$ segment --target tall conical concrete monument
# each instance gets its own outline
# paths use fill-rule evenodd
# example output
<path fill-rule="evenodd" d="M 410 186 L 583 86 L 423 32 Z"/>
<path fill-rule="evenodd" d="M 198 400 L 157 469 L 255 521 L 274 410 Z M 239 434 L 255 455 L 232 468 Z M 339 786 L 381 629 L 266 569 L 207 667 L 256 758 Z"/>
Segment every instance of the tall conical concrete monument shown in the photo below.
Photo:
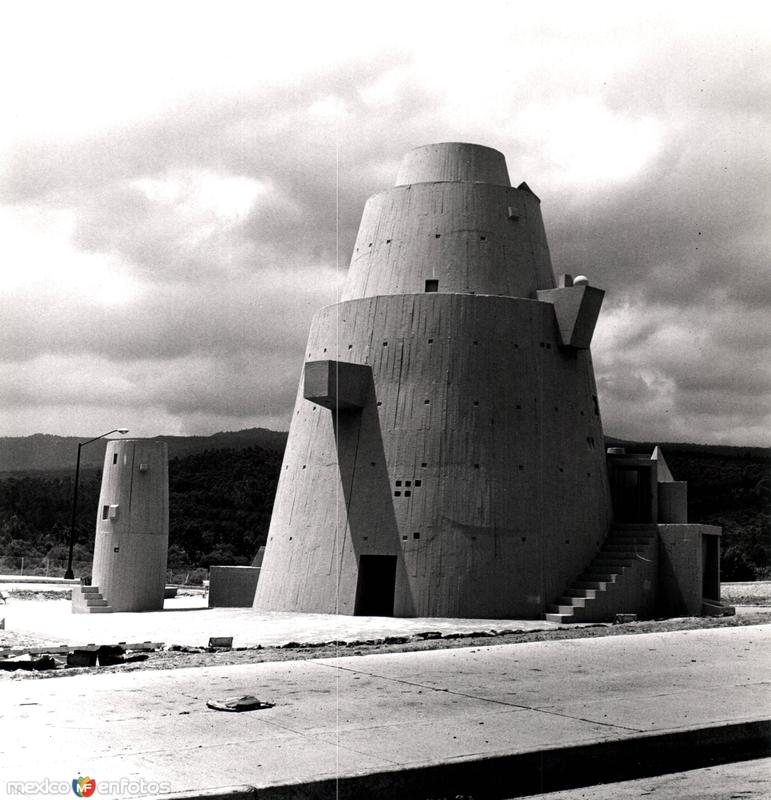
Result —
<path fill-rule="evenodd" d="M 411 616 L 537 618 L 598 551 L 610 528 L 611 512 L 603 436 L 589 346 L 604 292 L 567 276 L 556 286 L 537 195 L 524 183 L 512 189 L 503 154 L 479 145 L 448 143 L 420 147 L 405 156 L 394 187 L 368 199 L 340 303 L 319 310 L 312 324 L 255 601 L 255 609 Z"/>

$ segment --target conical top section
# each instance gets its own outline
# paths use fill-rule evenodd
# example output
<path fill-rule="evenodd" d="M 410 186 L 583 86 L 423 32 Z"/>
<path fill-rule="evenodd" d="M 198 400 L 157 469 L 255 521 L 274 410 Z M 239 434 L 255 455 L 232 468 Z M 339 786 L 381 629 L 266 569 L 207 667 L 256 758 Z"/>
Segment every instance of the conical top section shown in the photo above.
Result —
<path fill-rule="evenodd" d="M 370 198 L 365 207 L 342 297 L 343 301 L 371 296 L 432 292 L 441 293 L 484 294 L 535 299 L 537 292 L 555 287 L 538 197 L 523 183 L 521 188 L 511 188 L 504 156 L 493 148 L 463 143 L 440 143 L 415 148 L 404 157 L 395 186 Z"/>
<path fill-rule="evenodd" d="M 455 181 L 488 183 L 507 187 L 511 186 L 504 155 L 498 151 L 481 145 L 451 142 L 426 145 L 414 149 L 404 156 L 394 185 L 399 186 L 419 183 Z"/>

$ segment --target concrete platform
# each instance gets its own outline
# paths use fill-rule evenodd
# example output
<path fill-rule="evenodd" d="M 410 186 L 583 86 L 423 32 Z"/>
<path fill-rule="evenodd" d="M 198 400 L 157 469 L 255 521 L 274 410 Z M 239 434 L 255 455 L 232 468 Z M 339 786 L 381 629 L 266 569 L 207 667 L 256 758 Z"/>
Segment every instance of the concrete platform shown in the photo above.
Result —
<path fill-rule="evenodd" d="M 116 613 L 92 616 L 72 614 L 70 600 L 35 600 L 11 599 L 2 609 L 7 631 L 22 633 L 48 643 L 76 644 L 127 641 L 151 641 L 194 646 L 205 646 L 210 636 L 233 636 L 235 647 L 282 645 L 292 641 L 301 642 L 349 641 L 407 635 L 429 631 L 452 633 L 511 630 L 517 631 L 553 630 L 563 627 L 555 623 L 535 620 L 481 620 L 373 617 L 272 612 L 257 612 L 250 608 L 207 608 L 207 599 L 202 595 L 167 598 L 163 611 L 138 613 Z"/>
<path fill-rule="evenodd" d="M 206 791 L 239 784 L 261 788 L 260 797 L 383 797 L 437 797 L 476 793 L 482 798 L 491 784 L 514 795 L 534 778 L 542 784 L 562 775 L 560 754 L 618 766 L 631 758 L 689 758 L 706 744 L 729 751 L 731 742 L 753 739 L 755 748 L 771 708 L 771 684 L 768 680 L 771 625 L 732 628 L 276 663 L 0 682 L 0 724 L 11 734 L 0 738 L 0 781 L 68 781 L 79 772 L 102 781 L 124 781 L 121 797 L 184 791 L 196 798 Z M 274 708 L 238 714 L 209 710 L 205 700 L 248 693 L 275 704 Z"/>

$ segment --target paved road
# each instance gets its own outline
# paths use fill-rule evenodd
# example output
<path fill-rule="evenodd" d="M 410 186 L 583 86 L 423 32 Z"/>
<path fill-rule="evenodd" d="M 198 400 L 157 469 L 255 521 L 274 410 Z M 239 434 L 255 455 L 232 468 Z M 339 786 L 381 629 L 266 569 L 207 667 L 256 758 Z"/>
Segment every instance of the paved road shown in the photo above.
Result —
<path fill-rule="evenodd" d="M 9 780 L 71 780 L 78 772 L 103 780 L 131 779 L 162 782 L 168 791 L 207 789 L 237 784 L 263 786 L 539 750 L 550 746 L 612 741 L 649 733 L 766 718 L 771 709 L 768 674 L 771 626 L 749 627 L 315 660 L 121 674 L 81 675 L 65 678 L 0 682 L 0 788 Z M 238 714 L 207 710 L 206 699 L 250 693 L 275 704 L 271 709 Z"/>
<path fill-rule="evenodd" d="M 771 759 L 758 759 L 636 780 L 620 782 L 540 795 L 530 796 L 527 800 L 637 800 L 644 797 L 649 800 L 767 800 L 771 795 Z"/>

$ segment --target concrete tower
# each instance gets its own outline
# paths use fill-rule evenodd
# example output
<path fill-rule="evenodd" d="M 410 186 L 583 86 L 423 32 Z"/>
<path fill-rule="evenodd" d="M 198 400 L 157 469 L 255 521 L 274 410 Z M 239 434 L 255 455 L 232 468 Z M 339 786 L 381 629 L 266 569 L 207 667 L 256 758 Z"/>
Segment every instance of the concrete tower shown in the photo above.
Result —
<path fill-rule="evenodd" d="M 163 609 L 168 544 L 168 456 L 166 443 L 146 440 L 110 440 L 107 444 L 97 518 L 92 583 L 109 608 L 115 611 L 148 611 Z"/>
<path fill-rule="evenodd" d="M 255 602 L 255 609 L 416 616 L 538 618 L 597 551 L 608 532 L 611 514 L 602 430 L 589 347 L 603 293 L 589 285 L 555 284 L 538 198 L 524 182 L 512 189 L 502 153 L 476 145 L 450 143 L 421 147 L 405 156 L 394 187 L 368 199 L 340 303 L 320 310 L 312 323 Z"/>

